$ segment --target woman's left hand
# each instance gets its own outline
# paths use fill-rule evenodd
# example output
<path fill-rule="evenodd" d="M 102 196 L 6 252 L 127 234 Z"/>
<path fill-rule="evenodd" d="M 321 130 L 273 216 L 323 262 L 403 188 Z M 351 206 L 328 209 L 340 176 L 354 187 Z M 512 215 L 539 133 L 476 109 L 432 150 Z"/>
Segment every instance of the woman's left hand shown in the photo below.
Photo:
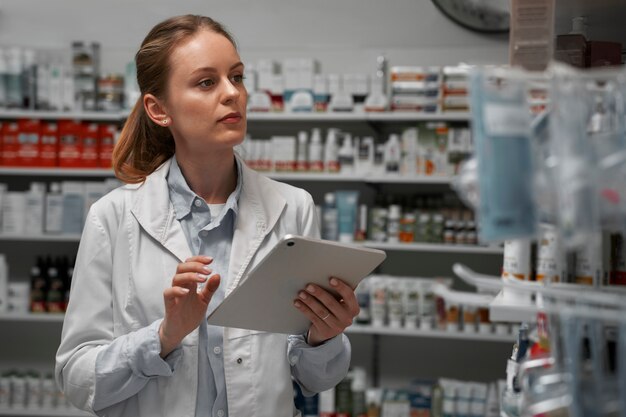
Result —
<path fill-rule="evenodd" d="M 340 296 L 339 301 L 335 296 L 318 285 L 312 284 L 307 285 L 305 289 L 299 292 L 298 297 L 294 302 L 295 307 L 303 313 L 312 323 L 308 333 L 307 342 L 313 346 L 317 346 L 325 341 L 334 337 L 343 332 L 346 328 L 352 324 L 353 320 L 359 313 L 359 308 L 356 296 L 352 288 L 338 278 L 330 277 L 330 285 Z"/>

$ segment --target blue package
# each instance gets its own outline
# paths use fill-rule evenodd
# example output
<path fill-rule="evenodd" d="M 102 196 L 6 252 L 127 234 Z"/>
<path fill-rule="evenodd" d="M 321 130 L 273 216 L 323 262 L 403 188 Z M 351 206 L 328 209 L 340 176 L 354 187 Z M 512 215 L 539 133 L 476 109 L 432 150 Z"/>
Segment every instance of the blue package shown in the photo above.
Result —
<path fill-rule="evenodd" d="M 498 76 L 495 70 L 478 69 L 471 74 L 471 97 L 472 125 L 478 163 L 480 198 L 478 217 L 480 221 L 480 239 L 485 242 L 493 242 L 534 236 L 537 229 L 537 217 L 533 186 L 534 174 L 531 141 L 531 123 L 527 96 L 526 83 L 523 77 L 510 77 L 508 72 L 502 77 Z"/>

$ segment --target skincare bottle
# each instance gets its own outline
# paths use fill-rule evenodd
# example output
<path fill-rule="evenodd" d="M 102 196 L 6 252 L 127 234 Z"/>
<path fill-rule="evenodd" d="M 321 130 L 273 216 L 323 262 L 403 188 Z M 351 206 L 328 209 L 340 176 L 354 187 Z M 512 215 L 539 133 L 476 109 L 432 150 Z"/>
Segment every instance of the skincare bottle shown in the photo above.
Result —
<path fill-rule="evenodd" d="M 26 218 L 28 219 L 25 223 L 25 234 L 32 236 L 38 236 L 42 234 L 44 229 L 44 216 L 45 184 L 37 182 L 30 183 L 30 190 L 25 194 Z"/>
<path fill-rule="evenodd" d="M 384 156 L 385 164 L 385 169 L 386 173 L 398 173 L 400 165 L 400 151 L 401 153 L 399 137 L 397 134 L 391 134 L 385 146 L 385 152 Z"/>
<path fill-rule="evenodd" d="M 8 76 L 8 68 L 4 50 L 0 48 L 0 108 L 5 108 L 7 103 L 7 93 L 6 84 L 7 84 L 6 80 Z"/>
<path fill-rule="evenodd" d="M 322 238 L 326 240 L 337 241 L 338 239 L 338 212 L 336 207 L 335 194 L 333 193 L 326 193 L 324 197 L 324 204 L 322 210 Z"/>
<path fill-rule="evenodd" d="M 37 66 L 35 60 L 35 51 L 31 49 L 25 49 L 23 53 L 22 84 L 22 108 L 33 110 L 35 109 L 36 91 L 36 86 Z"/>
<path fill-rule="evenodd" d="M 394 204 L 389 207 L 389 213 L 387 223 L 387 241 L 390 243 L 398 243 L 399 241 L 400 221 L 402 216 L 401 209 L 401 205 Z"/>
<path fill-rule="evenodd" d="M 302 172 L 304 171 L 308 171 L 309 167 L 308 148 L 308 135 L 306 131 L 300 131 L 298 134 L 297 155 L 296 164 L 296 171 Z"/>
<path fill-rule="evenodd" d="M 14 47 L 6 51 L 7 64 L 7 73 L 5 78 L 6 84 L 6 108 L 21 108 L 22 104 L 22 77 L 21 79 L 22 71 L 22 52 L 20 48 Z"/>
<path fill-rule="evenodd" d="M 340 168 L 338 158 L 338 148 L 337 139 L 338 129 L 328 129 L 325 147 L 325 158 L 324 163 L 325 167 L 328 172 L 335 173 L 339 172 Z"/>
<path fill-rule="evenodd" d="M 4 254 L 0 254 L 0 314 L 8 312 L 8 265 Z"/>
<path fill-rule="evenodd" d="M 66 234 L 79 234 L 82 232 L 85 216 L 84 212 L 85 202 L 85 190 L 83 182 L 65 181 L 61 185 L 61 190 L 63 201 L 62 232 Z"/>
<path fill-rule="evenodd" d="M 352 395 L 352 416 L 357 417 L 361 417 L 366 416 L 367 411 L 366 396 L 365 394 L 367 382 L 365 369 L 356 366 L 352 371 L 353 376 L 351 385 Z"/>
<path fill-rule="evenodd" d="M 338 158 L 340 169 L 340 174 L 354 174 L 354 148 L 352 144 L 352 137 L 350 133 L 346 133 L 343 142 L 342 146 L 339 150 L 338 154 Z"/>
<path fill-rule="evenodd" d="M 319 128 L 314 128 L 312 132 L 311 139 L 309 146 L 309 151 L 308 155 L 309 159 L 309 167 L 310 171 L 315 172 L 324 172 L 323 146 L 321 138 L 321 132 Z"/>
<path fill-rule="evenodd" d="M 45 233 L 54 234 L 61 233 L 63 221 L 63 198 L 61 194 L 61 185 L 57 182 L 50 183 L 50 192 L 46 195 L 45 224 Z"/>

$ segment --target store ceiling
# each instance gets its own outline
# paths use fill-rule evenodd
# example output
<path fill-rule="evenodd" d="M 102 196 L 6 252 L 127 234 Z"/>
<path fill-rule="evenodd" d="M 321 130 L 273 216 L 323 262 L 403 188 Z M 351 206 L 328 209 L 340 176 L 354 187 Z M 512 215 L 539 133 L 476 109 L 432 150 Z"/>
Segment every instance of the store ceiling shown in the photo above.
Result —
<path fill-rule="evenodd" d="M 555 27 L 556 31 L 555 35 L 568 33 L 571 29 L 572 23 L 572 18 L 582 16 L 587 16 L 588 34 L 589 40 L 618 41 L 626 48 L 626 0 L 556 0 L 556 23 Z"/>

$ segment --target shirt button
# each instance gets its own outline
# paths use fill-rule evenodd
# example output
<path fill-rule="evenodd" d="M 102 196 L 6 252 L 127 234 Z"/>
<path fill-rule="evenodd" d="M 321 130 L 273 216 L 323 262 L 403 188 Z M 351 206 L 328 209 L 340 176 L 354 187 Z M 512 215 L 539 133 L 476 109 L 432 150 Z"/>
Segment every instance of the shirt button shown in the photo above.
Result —
<path fill-rule="evenodd" d="M 202 237 L 206 237 L 207 236 L 209 232 L 205 230 L 202 230 L 200 233 L 200 234 Z"/>
<path fill-rule="evenodd" d="M 239 364 L 241 364 L 243 362 L 242 358 L 238 358 L 236 362 Z"/>
<path fill-rule="evenodd" d="M 225 414 L 223 410 L 222 411 L 221 409 L 217 411 L 217 416 L 220 417 L 224 417 Z"/>
<path fill-rule="evenodd" d="M 202 203 L 201 202 L 199 199 L 197 199 L 194 201 L 194 205 L 197 207 L 200 207 Z"/>
<path fill-rule="evenodd" d="M 219 347 L 214 347 L 213 352 L 217 355 L 219 355 L 221 352 L 221 348 Z"/>

